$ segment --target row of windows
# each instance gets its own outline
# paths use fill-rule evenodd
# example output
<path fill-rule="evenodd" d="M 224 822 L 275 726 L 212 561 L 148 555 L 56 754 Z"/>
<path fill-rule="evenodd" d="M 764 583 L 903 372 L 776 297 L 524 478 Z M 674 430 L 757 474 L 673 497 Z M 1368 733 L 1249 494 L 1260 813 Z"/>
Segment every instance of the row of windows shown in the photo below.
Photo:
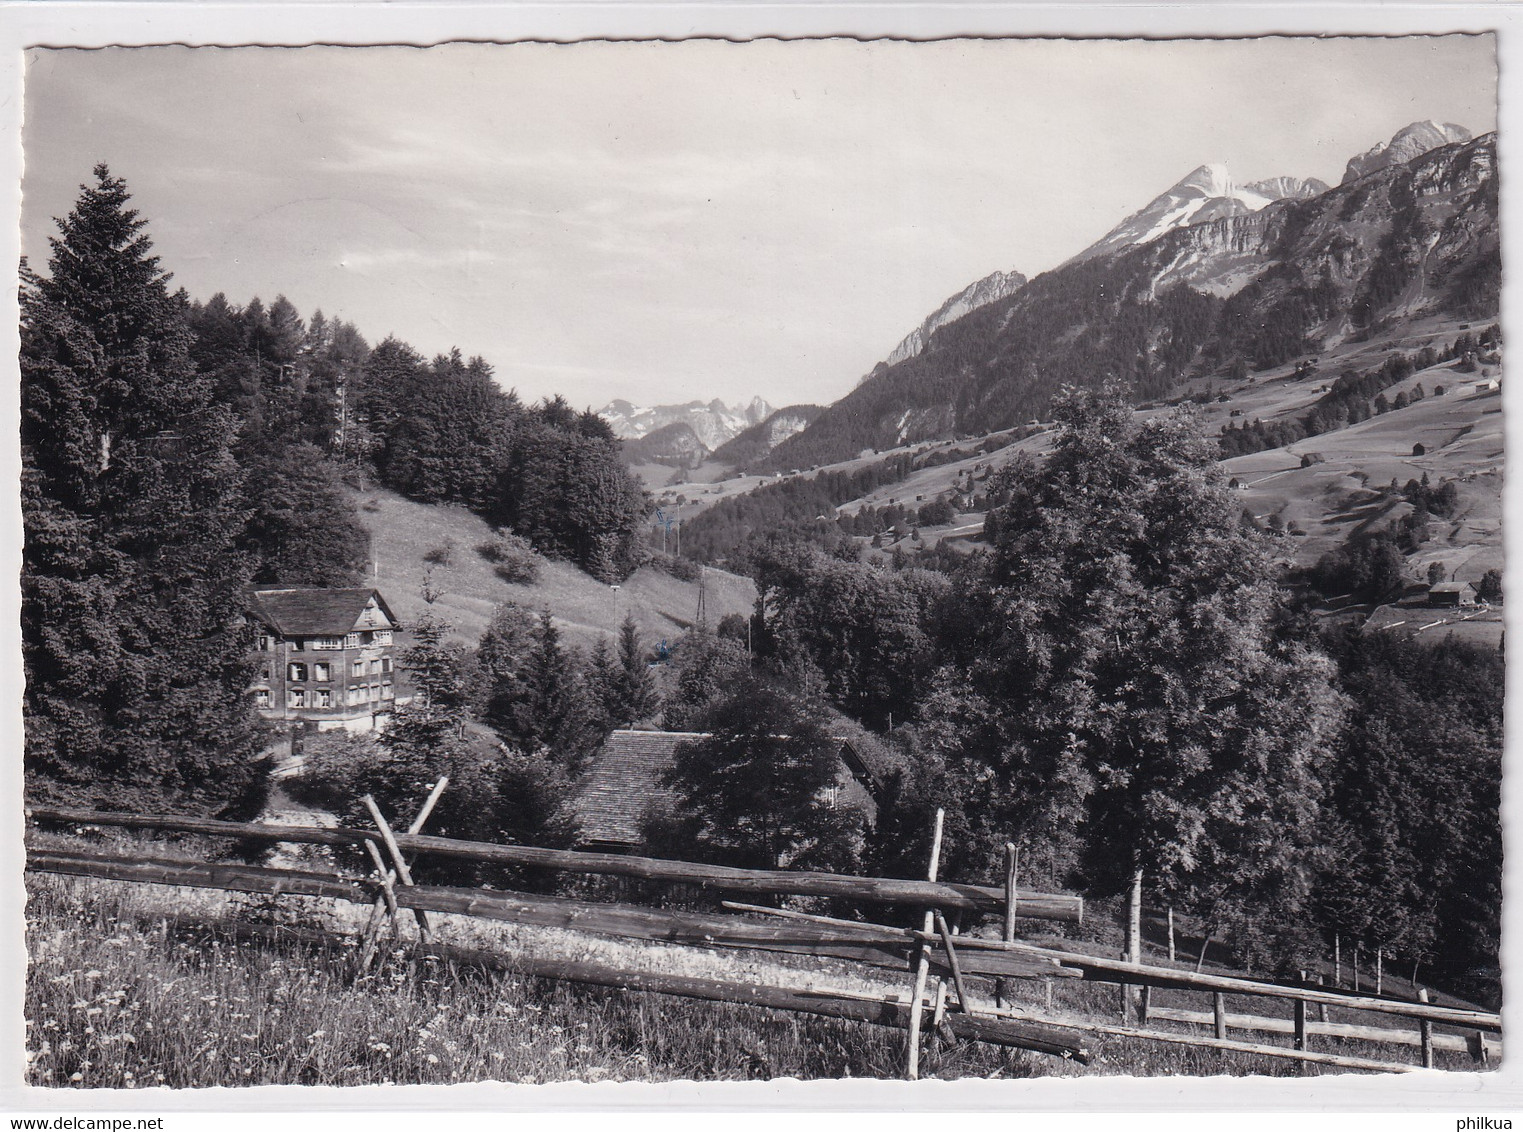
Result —
<path fill-rule="evenodd" d="M 350 672 L 352 677 L 391 673 L 393 669 L 392 657 L 365 659 L 356 659 L 351 663 Z M 326 682 L 332 680 L 332 668 L 328 662 L 315 662 L 310 665 L 311 679 L 318 682 Z M 287 678 L 294 683 L 308 680 L 309 665 L 301 662 L 290 662 L 288 666 Z M 269 678 L 270 671 L 267 665 L 264 670 L 265 678 Z"/>
<path fill-rule="evenodd" d="M 333 692 L 328 689 L 290 689 L 287 693 L 287 708 L 332 708 L 334 704 Z M 389 701 L 394 699 L 394 688 L 390 683 L 351 687 L 347 693 L 347 705 L 355 706 L 371 702 Z M 256 707 L 269 708 L 271 701 L 269 689 L 256 689 L 255 693 Z"/>
<path fill-rule="evenodd" d="M 388 646 L 393 644 L 393 630 L 381 630 L 352 632 L 343 637 L 293 638 L 290 642 L 293 651 L 334 651 L 371 645 Z M 260 633 L 257 640 L 257 650 L 265 652 L 274 651 L 279 639 L 268 633 Z"/>

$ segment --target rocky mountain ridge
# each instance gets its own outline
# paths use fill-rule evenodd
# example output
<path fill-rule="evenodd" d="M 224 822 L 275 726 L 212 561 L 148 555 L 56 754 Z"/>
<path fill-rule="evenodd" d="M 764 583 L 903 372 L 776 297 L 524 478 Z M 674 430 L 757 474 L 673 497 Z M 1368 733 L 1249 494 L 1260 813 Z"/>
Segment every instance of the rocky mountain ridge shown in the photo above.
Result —
<path fill-rule="evenodd" d="M 1098 241 L 1067 262 L 1071 263 L 1118 252 L 1128 247 L 1146 243 L 1172 230 L 1240 215 L 1255 213 L 1280 200 L 1304 200 L 1326 191 L 1330 187 L 1320 180 L 1282 176 L 1240 185 L 1235 184 L 1225 164 L 1213 163 L 1198 167 L 1175 185 L 1124 220 Z"/>
<path fill-rule="evenodd" d="M 947 299 L 891 351 L 883 364 L 891 366 L 916 355 L 923 349 L 925 341 L 938 329 L 977 308 L 1007 297 L 1027 281 L 1024 275 L 1014 270 L 1006 272 L 997 271 L 975 282 Z"/>
<path fill-rule="evenodd" d="M 862 450 L 1010 427 L 1040 416 L 1061 384 L 1094 385 L 1111 379 L 1129 384 L 1139 401 L 1162 396 L 1182 380 L 1245 365 L 1254 370 L 1315 353 L 1325 346 L 1433 312 L 1485 319 L 1496 315 L 1501 278 L 1494 134 L 1442 146 L 1306 199 L 1281 199 L 1256 210 L 1236 209 L 1106 253 L 1081 257 L 938 329 L 915 356 L 880 369 L 802 432 L 781 444 L 759 467 L 776 470 L 850 459 Z M 1229 186 L 1226 177 L 1207 166 L 1186 178 L 1200 203 Z"/>
<path fill-rule="evenodd" d="M 1400 130 L 1387 142 L 1377 144 L 1348 162 L 1341 184 L 1347 184 L 1379 169 L 1398 164 L 1404 164 L 1434 149 L 1454 143 L 1473 140 L 1470 131 L 1459 125 L 1426 120 L 1412 123 Z"/>

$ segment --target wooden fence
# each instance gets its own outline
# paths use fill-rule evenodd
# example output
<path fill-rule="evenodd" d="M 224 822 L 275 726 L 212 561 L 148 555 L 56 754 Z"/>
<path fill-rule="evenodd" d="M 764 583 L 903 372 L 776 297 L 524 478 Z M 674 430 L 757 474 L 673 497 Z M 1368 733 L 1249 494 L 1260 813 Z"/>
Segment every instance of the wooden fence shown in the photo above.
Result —
<path fill-rule="evenodd" d="M 27 870 L 123 881 L 320 898 L 372 906 L 371 921 L 358 939 L 358 966 L 368 965 L 384 923 L 395 932 L 404 912 L 417 921 L 416 953 L 512 969 L 530 975 L 780 1009 L 907 1028 L 907 1076 L 916 1076 L 922 1028 L 927 1025 L 948 1040 L 974 1039 L 1088 1062 L 1084 1033 L 1098 1033 L 1367 1070 L 1405 1073 L 1420 1066 L 1311 1049 L 1313 1037 L 1419 1048 L 1423 1066 L 1433 1066 L 1435 1051 L 1459 1052 L 1484 1061 L 1499 1052 L 1500 1017 L 1489 1012 L 1351 993 L 1329 988 L 1218 975 L 1102 958 L 1066 948 L 1037 946 L 1013 938 L 1017 917 L 1078 924 L 1084 915 L 1082 898 L 1016 888 L 1013 851 L 1003 887 L 938 882 L 939 828 L 927 881 L 823 873 L 736 869 L 679 861 L 466 841 L 418 833 L 445 784 L 441 781 L 406 832 L 395 832 L 369 799 L 375 830 L 227 822 L 180 816 L 55 809 L 30 811 L 33 823 L 181 831 L 245 841 L 363 847 L 374 865 L 373 875 L 358 877 L 329 871 L 199 862 L 78 847 L 28 846 Z M 449 914 L 714 950 L 817 956 L 915 976 L 908 993 L 876 995 L 643 971 L 553 956 L 499 955 L 437 941 L 428 913 Z M 724 901 L 728 914 L 662 909 L 493 890 L 414 884 L 407 854 L 597 875 L 629 877 L 723 893 L 818 896 L 927 910 L 919 930 Z M 1121 1025 L 1033 1010 L 1004 1003 L 999 987 L 1009 979 L 1086 980 L 1143 988 L 1141 1025 Z M 1413 1019 L 1417 1031 L 1309 1019 L 1309 1006 Z M 1228 994 L 1291 1001 L 1293 1020 L 1227 1013 Z M 983 939 L 949 928 L 946 914 L 1002 916 L 1003 939 Z M 1148 1005 L 1153 988 L 1209 994 L 1211 1012 Z M 1292 1046 L 1228 1039 L 1228 1030 L 1291 1035 Z M 1148 1020 L 1213 1028 L 1212 1036 L 1147 1028 Z M 970 992 L 969 979 L 996 979 L 994 1001 Z M 1434 1033 L 1434 1025 L 1456 1028 L 1461 1033 Z M 790 973 L 778 966 L 780 984 Z"/>

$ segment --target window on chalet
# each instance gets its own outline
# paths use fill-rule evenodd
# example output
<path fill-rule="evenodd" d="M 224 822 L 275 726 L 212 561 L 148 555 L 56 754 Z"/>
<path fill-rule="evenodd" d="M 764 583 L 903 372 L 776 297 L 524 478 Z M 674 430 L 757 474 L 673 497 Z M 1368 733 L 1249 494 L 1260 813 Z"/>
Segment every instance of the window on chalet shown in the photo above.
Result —
<path fill-rule="evenodd" d="M 369 661 L 369 674 L 378 674 L 382 671 L 380 659 L 373 659 Z"/>
<path fill-rule="evenodd" d="M 354 659 L 351 665 L 351 675 L 356 677 L 365 675 L 365 661 L 362 659 Z"/>
<path fill-rule="evenodd" d="M 374 641 L 377 645 L 388 646 L 392 645 L 393 641 L 393 635 L 391 630 L 377 630 L 374 634 Z"/>
<path fill-rule="evenodd" d="M 393 670 L 393 660 L 389 656 L 381 659 L 381 672 L 390 674 Z"/>
<path fill-rule="evenodd" d="M 260 679 L 268 681 L 272 678 L 273 672 L 273 666 L 267 663 L 261 666 L 260 675 Z"/>
<path fill-rule="evenodd" d="M 305 681 L 307 678 L 307 665 L 303 663 L 297 663 L 293 662 L 288 665 L 288 679 L 292 681 Z"/>
<path fill-rule="evenodd" d="M 380 690 L 379 685 L 373 684 L 369 686 L 369 699 L 373 702 L 379 701 L 380 697 Z"/>
<path fill-rule="evenodd" d="M 331 665 L 327 662 L 315 662 L 313 666 L 313 680 L 324 682 L 331 680 Z"/>
<path fill-rule="evenodd" d="M 338 637 L 321 637 L 312 639 L 309 647 L 315 650 L 341 650 L 344 646 L 344 638 Z"/>
<path fill-rule="evenodd" d="M 331 690 L 326 689 L 319 689 L 314 692 L 315 698 L 314 706 L 318 708 L 330 708 L 333 706 Z"/>
<path fill-rule="evenodd" d="M 347 699 L 348 705 L 353 706 L 360 704 L 362 700 L 364 689 L 357 686 L 348 688 Z"/>
<path fill-rule="evenodd" d="M 362 634 L 358 632 L 351 632 L 346 635 L 344 643 L 344 647 L 349 648 L 356 648 L 361 647 L 362 641 Z"/>
<path fill-rule="evenodd" d="M 270 704 L 270 691 L 267 689 L 256 689 L 254 694 L 256 707 L 261 708 L 269 708 Z"/>
<path fill-rule="evenodd" d="M 269 633 L 260 633 L 257 638 L 257 647 L 258 651 L 266 652 L 274 650 L 274 639 Z"/>
<path fill-rule="evenodd" d="M 305 689 L 288 689 L 287 706 L 291 708 L 305 708 L 307 705 L 307 699 Z"/>

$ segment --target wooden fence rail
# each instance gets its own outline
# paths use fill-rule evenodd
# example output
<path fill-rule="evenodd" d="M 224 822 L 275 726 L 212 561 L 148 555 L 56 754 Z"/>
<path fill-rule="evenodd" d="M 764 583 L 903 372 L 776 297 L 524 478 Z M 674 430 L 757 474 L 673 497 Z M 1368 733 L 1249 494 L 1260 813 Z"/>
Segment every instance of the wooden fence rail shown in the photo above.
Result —
<path fill-rule="evenodd" d="M 799 923 L 774 924 L 729 916 L 656 909 L 508 892 L 420 885 L 393 887 L 391 895 L 398 908 L 589 932 L 610 937 L 726 949 L 747 949 L 847 959 L 890 970 L 909 970 L 911 951 L 921 945 L 914 932 L 869 924 L 834 926 Z M 351 879 L 332 874 L 243 865 L 209 864 L 161 858 L 126 857 L 92 850 L 30 849 L 27 869 L 113 880 L 248 892 L 326 897 L 370 905 L 381 890 L 376 881 Z M 967 973 L 987 977 L 1079 977 L 1080 972 L 1051 959 L 1010 954 L 980 953 L 968 956 L 961 965 Z M 931 959 L 938 973 L 950 972 L 949 961 L 938 954 Z"/>
<path fill-rule="evenodd" d="M 362 879 L 331 872 L 129 855 L 92 848 L 28 845 L 27 869 L 112 880 L 330 899 L 389 909 L 393 926 L 400 911 L 410 912 L 424 925 L 429 911 L 641 941 L 825 957 L 901 972 L 924 970 L 953 979 L 957 1011 L 945 1010 L 940 989 L 933 995 L 934 1021 L 945 1033 L 1087 1061 L 1087 1048 L 1063 1031 L 1080 1030 L 1366 1070 L 1408 1071 L 1418 1067 L 1308 1049 L 1309 1035 L 1421 1047 L 1424 1065 L 1432 1065 L 1433 1051 L 1466 1052 L 1483 1061 L 1501 1048 L 1481 1033 L 1501 1033 L 1499 1014 L 1314 986 L 1203 973 L 1093 956 L 1072 949 L 952 933 L 943 910 L 1010 914 L 1078 923 L 1084 906 L 1079 897 L 1016 890 L 1007 869 L 1006 888 L 825 873 L 737 869 L 675 861 L 474 842 L 411 833 L 394 835 L 378 811 L 376 831 L 230 822 L 177 816 L 52 809 L 30 812 L 36 822 L 169 830 L 264 842 L 367 846 L 376 865 L 376 876 Z M 482 889 L 410 884 L 403 855 L 417 853 L 502 864 L 644 879 L 736 893 L 826 896 L 924 909 L 935 930 L 875 924 L 725 901 L 725 907 L 751 916 L 672 910 Z M 727 1001 L 917 1029 L 926 1000 L 924 993 L 882 996 L 659 973 L 549 956 L 498 956 L 422 938 L 411 951 L 518 970 L 526 974 L 717 1001 Z M 1040 978 L 1050 980 L 1068 978 L 1210 994 L 1215 1007 L 1211 1012 L 1152 1006 L 1142 1018 L 1213 1027 L 1214 1037 L 1035 1015 L 1020 1008 L 972 1000 L 965 976 L 989 979 Z M 1307 1020 L 1308 1004 L 1416 1019 L 1418 1031 Z M 1290 1000 L 1296 1008 L 1295 1021 L 1225 1012 L 1226 994 Z M 1228 1028 L 1293 1036 L 1293 1048 L 1226 1038 Z M 1462 1028 L 1464 1034 L 1434 1034 L 1433 1024 Z M 401 883 L 392 884 L 388 856 Z"/>
<path fill-rule="evenodd" d="M 623 855 L 486 843 L 423 835 L 396 834 L 395 841 L 401 852 L 597 875 L 621 876 L 728 892 L 835 897 L 865 902 L 971 912 L 1003 913 L 1005 898 L 1003 887 L 858 876 L 819 872 L 746 869 Z M 246 840 L 339 845 L 382 841 L 379 831 L 235 822 L 177 816 L 64 809 L 34 809 L 30 814 L 33 820 L 48 823 L 162 829 Z M 1022 918 L 1081 923 L 1084 902 L 1079 896 L 1022 890 L 1017 894 Z"/>
<path fill-rule="evenodd" d="M 1307 1034 L 1378 1043 L 1421 1047 L 1422 1031 L 1315 1021 L 1309 1021 L 1304 1025 Z M 1257 1015 L 1228 1013 L 1224 1018 L 1229 1029 L 1281 1034 L 1295 1034 L 1295 1022 L 1290 1019 L 1273 1018 Z M 1484 1040 L 1487 1057 L 1499 1056 L 1501 1043 L 1495 1039 L 1474 1037 L 1464 1035 L 1435 1033 L 1431 1036 L 1434 1049 L 1478 1056 L 1477 1041 Z M 1147 1018 L 1199 1025 L 1213 1025 L 1214 1013 L 1166 1007 L 1150 1007 Z"/>

